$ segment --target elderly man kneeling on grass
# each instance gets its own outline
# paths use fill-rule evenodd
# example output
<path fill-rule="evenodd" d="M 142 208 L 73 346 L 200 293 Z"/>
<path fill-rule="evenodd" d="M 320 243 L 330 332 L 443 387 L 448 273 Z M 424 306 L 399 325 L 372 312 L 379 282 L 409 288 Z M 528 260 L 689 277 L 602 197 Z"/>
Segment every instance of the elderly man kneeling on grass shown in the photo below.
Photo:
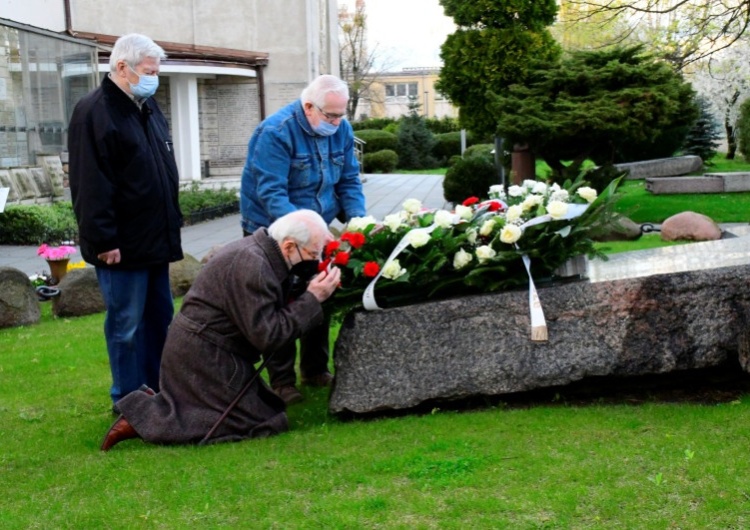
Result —
<path fill-rule="evenodd" d="M 255 365 L 263 354 L 271 354 L 323 322 L 322 302 L 332 295 L 339 283 L 340 271 L 335 268 L 318 273 L 318 263 L 323 250 L 332 237 L 324 220 L 315 211 L 298 210 L 280 218 L 266 229 L 259 229 L 251 236 L 225 246 L 204 267 L 185 297 L 180 311 L 170 326 L 163 353 L 160 381 L 160 393 L 156 394 L 146 387 L 125 396 L 116 403 L 121 413 L 103 440 L 101 451 L 107 451 L 121 441 L 139 437 L 148 442 L 163 444 L 234 441 L 277 434 L 289 429 L 284 403 L 256 374 Z"/>

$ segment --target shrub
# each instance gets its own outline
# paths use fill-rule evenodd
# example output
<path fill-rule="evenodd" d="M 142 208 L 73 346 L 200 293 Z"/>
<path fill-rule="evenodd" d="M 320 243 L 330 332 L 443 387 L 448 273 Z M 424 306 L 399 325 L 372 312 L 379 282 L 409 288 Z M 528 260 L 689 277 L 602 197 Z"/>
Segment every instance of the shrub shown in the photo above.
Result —
<path fill-rule="evenodd" d="M 355 131 L 366 130 L 383 130 L 388 126 L 396 123 L 397 120 L 394 118 L 389 118 L 385 117 L 383 118 L 370 118 L 355 122 L 351 122 L 352 127 Z"/>
<path fill-rule="evenodd" d="M 373 153 L 382 150 L 388 149 L 395 150 L 398 143 L 398 137 L 391 133 L 379 130 L 368 129 L 364 130 L 356 131 L 355 136 L 360 139 L 366 142 L 364 149 L 366 153 L 369 152 Z"/>
<path fill-rule="evenodd" d="M 193 181 L 191 184 L 181 189 L 178 198 L 185 224 L 190 225 L 239 212 L 239 202 L 237 190 L 223 188 L 217 189 L 201 189 L 198 181 Z"/>
<path fill-rule="evenodd" d="M 444 164 L 451 156 L 458 155 L 460 156 L 461 142 L 461 132 L 449 132 L 435 135 L 436 144 L 432 152 L 441 164 Z"/>
<path fill-rule="evenodd" d="M 426 118 L 425 122 L 429 130 L 435 134 L 440 134 L 454 132 L 459 132 L 461 129 L 457 118 L 452 118 L 444 115 L 442 118 Z"/>
<path fill-rule="evenodd" d="M 494 144 L 488 143 L 484 144 L 476 144 L 471 146 L 467 148 L 463 155 L 466 159 L 475 156 L 481 156 L 486 158 L 493 159 L 494 155 L 492 152 L 495 148 Z"/>
<path fill-rule="evenodd" d="M 382 173 L 392 173 L 398 165 L 398 156 L 396 152 L 389 149 L 388 149 L 370 153 L 365 153 L 363 163 L 364 171 L 371 173 L 381 172 Z"/>
<path fill-rule="evenodd" d="M 463 159 L 464 158 L 460 155 L 454 155 L 449 158 L 447 165 L 448 167 L 452 167 L 459 161 Z"/>
<path fill-rule="evenodd" d="M 740 115 L 737 122 L 738 136 L 738 148 L 740 152 L 744 156 L 745 160 L 750 162 L 750 98 L 748 98 L 740 105 Z"/>
<path fill-rule="evenodd" d="M 19 245 L 37 245 L 45 242 L 58 244 L 64 241 L 77 241 L 77 225 L 72 207 L 72 203 L 64 201 L 46 205 L 8 205 L 0 218 L 0 244 Z"/>
<path fill-rule="evenodd" d="M 489 187 L 500 182 L 498 172 L 492 159 L 484 156 L 471 156 L 463 158 L 447 170 L 443 183 L 444 197 L 448 202 L 460 203 L 468 197 L 473 196 L 487 199 Z"/>
<path fill-rule="evenodd" d="M 385 127 L 383 130 L 390 133 L 395 135 L 398 136 L 399 130 L 399 122 L 394 122 Z"/>

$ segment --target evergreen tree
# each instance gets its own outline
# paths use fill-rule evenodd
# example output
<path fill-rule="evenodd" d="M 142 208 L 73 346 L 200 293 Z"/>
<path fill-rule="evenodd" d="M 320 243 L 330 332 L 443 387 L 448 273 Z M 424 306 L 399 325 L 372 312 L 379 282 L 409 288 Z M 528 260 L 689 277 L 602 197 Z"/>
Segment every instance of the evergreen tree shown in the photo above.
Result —
<path fill-rule="evenodd" d="M 699 110 L 699 116 L 695 123 L 687 135 L 683 149 L 684 153 L 699 156 L 703 160 L 704 164 L 709 164 L 710 159 L 716 154 L 722 136 L 718 122 L 711 112 L 711 106 L 709 101 L 704 97 L 698 96 L 696 100 Z"/>
<path fill-rule="evenodd" d="M 424 118 L 419 113 L 420 104 L 412 100 L 409 104 L 409 114 L 402 118 L 399 126 L 397 150 L 400 168 L 407 169 L 429 169 L 437 166 L 437 160 L 433 157 L 432 152 L 437 142 L 433 134 L 428 128 Z"/>

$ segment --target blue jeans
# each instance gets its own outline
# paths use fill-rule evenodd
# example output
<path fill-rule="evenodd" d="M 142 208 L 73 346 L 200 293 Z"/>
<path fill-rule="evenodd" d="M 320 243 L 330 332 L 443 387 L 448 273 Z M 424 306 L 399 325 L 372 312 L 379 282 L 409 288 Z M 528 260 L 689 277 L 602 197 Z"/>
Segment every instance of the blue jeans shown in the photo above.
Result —
<path fill-rule="evenodd" d="M 106 308 L 104 328 L 113 383 L 110 392 L 113 403 L 145 384 L 158 392 L 160 362 L 168 328 L 173 316 L 174 308 L 169 281 L 169 265 L 165 264 L 147 268 L 131 270 L 96 268 L 97 277 Z"/>

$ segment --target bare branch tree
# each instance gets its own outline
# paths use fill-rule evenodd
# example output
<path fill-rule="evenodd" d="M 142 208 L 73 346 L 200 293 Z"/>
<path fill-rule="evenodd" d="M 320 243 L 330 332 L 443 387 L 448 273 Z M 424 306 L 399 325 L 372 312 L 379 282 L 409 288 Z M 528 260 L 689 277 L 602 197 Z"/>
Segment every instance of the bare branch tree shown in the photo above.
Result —
<path fill-rule="evenodd" d="M 356 0 L 354 12 L 350 12 L 346 6 L 341 6 L 339 10 L 339 33 L 340 37 L 339 50 L 341 78 L 349 85 L 350 98 L 347 107 L 347 116 L 349 120 L 354 120 L 360 102 L 383 103 L 375 99 L 383 96 L 376 91 L 370 90 L 373 84 L 377 82 L 379 77 L 388 67 L 393 62 L 380 54 L 377 44 L 368 50 L 367 35 L 367 19 L 364 0 Z"/>
<path fill-rule="evenodd" d="M 651 29 L 646 38 L 650 40 L 661 37 L 663 57 L 681 69 L 689 64 L 707 57 L 731 46 L 745 33 L 750 25 L 750 0 L 568 0 L 566 3 L 581 21 L 596 15 L 605 15 L 610 20 L 626 21 L 626 28 L 618 36 L 612 44 L 643 38 L 643 23 L 647 21 L 646 27 Z M 659 27 L 658 31 L 654 31 L 655 26 Z"/>

